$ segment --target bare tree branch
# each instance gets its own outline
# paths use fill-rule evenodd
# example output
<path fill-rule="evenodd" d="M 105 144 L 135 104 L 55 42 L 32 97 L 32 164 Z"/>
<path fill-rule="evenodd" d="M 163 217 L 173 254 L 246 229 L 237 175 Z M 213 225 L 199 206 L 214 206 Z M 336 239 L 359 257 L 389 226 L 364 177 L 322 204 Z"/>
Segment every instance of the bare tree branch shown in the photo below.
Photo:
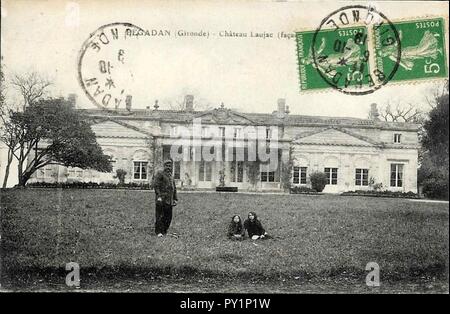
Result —
<path fill-rule="evenodd" d="M 48 87 L 53 84 L 47 79 L 35 72 L 28 73 L 30 74 L 20 75 L 16 74 L 11 80 L 11 84 L 17 89 L 23 98 L 24 103 L 23 108 L 36 102 L 40 98 L 44 96 Z"/>
<path fill-rule="evenodd" d="M 166 104 L 169 109 L 173 110 L 182 111 L 186 109 L 185 96 L 187 95 L 183 94 L 180 94 L 174 98 L 168 99 L 163 100 L 163 103 Z M 209 101 L 205 99 L 202 98 L 198 99 L 194 99 L 194 110 L 211 110 L 213 107 L 210 101 Z"/>
<path fill-rule="evenodd" d="M 382 107 L 379 114 L 385 121 L 396 122 L 420 123 L 424 116 L 424 112 L 412 104 L 409 104 L 406 106 L 399 103 L 393 108 L 389 101 L 386 106 Z"/>

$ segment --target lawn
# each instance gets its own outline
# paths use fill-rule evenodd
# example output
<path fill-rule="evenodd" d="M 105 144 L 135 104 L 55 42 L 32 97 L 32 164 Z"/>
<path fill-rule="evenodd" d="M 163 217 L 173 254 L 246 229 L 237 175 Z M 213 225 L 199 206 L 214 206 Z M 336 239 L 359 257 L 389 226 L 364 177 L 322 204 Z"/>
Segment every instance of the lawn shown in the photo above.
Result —
<path fill-rule="evenodd" d="M 250 284 L 274 291 L 298 292 L 295 287 L 320 291 L 341 290 L 351 286 L 365 292 L 366 263 L 373 262 L 379 263 L 382 286 L 413 291 L 417 285 L 425 289 L 448 291 L 449 221 L 449 203 L 425 203 L 399 199 L 321 195 L 295 195 L 204 193 L 179 193 L 179 206 L 174 208 L 174 216 L 170 231 L 179 234 L 179 238 L 170 237 L 158 238 L 153 234 L 154 216 L 154 194 L 149 191 L 101 190 L 20 189 L 1 191 L 1 219 L 2 287 L 8 289 L 65 289 L 65 263 L 76 262 L 81 266 L 81 285 L 83 289 L 166 291 L 180 290 L 185 291 L 223 291 L 246 292 Z M 235 213 L 245 217 L 249 210 L 256 211 L 266 229 L 274 238 L 270 240 L 233 242 L 226 238 L 227 225 Z"/>

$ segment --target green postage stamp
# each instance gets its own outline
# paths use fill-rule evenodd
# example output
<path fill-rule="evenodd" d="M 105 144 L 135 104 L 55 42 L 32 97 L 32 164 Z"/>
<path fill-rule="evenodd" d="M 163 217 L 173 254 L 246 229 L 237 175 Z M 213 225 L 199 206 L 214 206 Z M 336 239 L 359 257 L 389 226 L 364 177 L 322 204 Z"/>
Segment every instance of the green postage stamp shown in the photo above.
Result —
<path fill-rule="evenodd" d="M 332 15 L 325 19 L 317 30 L 304 31 L 296 32 L 297 55 L 300 91 L 327 89 L 331 87 L 348 94 L 366 94 L 374 91 L 389 82 L 401 82 L 448 78 L 448 70 L 445 32 L 446 22 L 444 18 L 423 18 L 415 20 L 391 22 L 382 13 L 378 12 L 380 23 L 365 23 L 364 19 L 353 20 L 353 24 L 345 17 L 343 25 L 338 25 Z M 352 7 L 353 12 L 345 11 L 337 12 L 335 16 L 350 16 L 356 9 Z"/>
<path fill-rule="evenodd" d="M 314 38 L 314 31 L 296 33 L 298 58 L 301 87 L 302 90 L 313 89 L 320 89 L 330 87 L 328 80 L 335 83 L 338 88 L 346 87 L 358 84 L 357 80 L 348 79 L 348 77 L 354 76 L 353 69 L 358 68 L 363 75 L 362 84 L 368 84 L 367 74 L 369 73 L 367 37 L 367 28 L 363 26 L 358 27 L 342 28 L 336 31 L 329 29 L 320 31 L 316 37 L 316 61 L 313 54 L 312 45 Z M 327 79 L 322 78 L 321 74 Z"/>
<path fill-rule="evenodd" d="M 446 78 L 448 74 L 446 55 L 445 34 L 445 22 L 443 18 L 436 18 L 432 19 L 424 19 L 411 21 L 397 22 L 393 23 L 399 34 L 401 45 L 401 53 L 399 66 L 391 81 L 399 81 L 438 78 Z M 376 62 L 378 67 L 384 69 L 394 67 L 395 60 L 392 52 L 396 48 L 391 46 L 384 48 L 381 44 L 386 26 L 384 25 L 375 30 L 375 40 Z"/>

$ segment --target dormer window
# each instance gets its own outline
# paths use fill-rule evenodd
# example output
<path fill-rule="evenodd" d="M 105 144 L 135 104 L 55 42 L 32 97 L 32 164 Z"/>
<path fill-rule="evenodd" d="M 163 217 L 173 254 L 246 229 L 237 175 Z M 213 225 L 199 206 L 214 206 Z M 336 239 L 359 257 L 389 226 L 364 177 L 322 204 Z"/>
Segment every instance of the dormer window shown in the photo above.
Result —
<path fill-rule="evenodd" d="M 395 133 L 394 136 L 394 143 L 401 143 L 401 134 L 399 133 Z"/>

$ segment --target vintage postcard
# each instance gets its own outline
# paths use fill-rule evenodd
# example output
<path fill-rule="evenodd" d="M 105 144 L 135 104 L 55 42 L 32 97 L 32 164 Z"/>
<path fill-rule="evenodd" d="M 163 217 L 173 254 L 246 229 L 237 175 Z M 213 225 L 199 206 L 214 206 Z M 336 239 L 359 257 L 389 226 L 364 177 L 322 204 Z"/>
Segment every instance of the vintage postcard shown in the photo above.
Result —
<path fill-rule="evenodd" d="M 169 305 L 179 310 L 271 309 L 278 293 L 448 293 L 449 253 L 448 153 L 449 3 L 437 1 L 206 1 L 1 0 L 0 243 L 0 292 L 44 291 L 49 292 L 135 292 L 174 293 L 177 299 Z M 255 297 L 212 299 L 187 296 L 194 292 L 213 293 L 261 294 Z"/>

